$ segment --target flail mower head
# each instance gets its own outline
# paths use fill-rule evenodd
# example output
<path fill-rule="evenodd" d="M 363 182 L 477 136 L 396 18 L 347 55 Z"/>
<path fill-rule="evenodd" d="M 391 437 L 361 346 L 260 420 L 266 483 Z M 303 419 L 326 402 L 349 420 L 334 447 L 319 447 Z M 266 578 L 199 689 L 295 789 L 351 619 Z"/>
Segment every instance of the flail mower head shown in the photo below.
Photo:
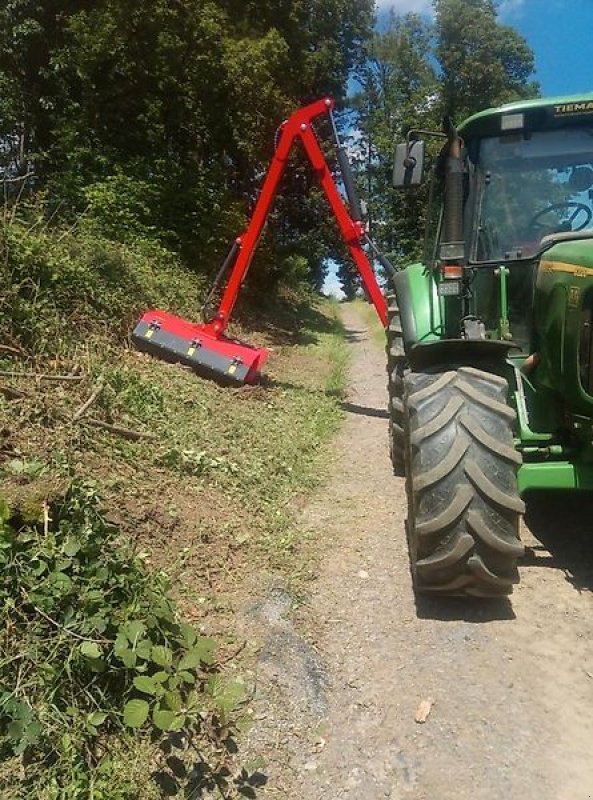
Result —
<path fill-rule="evenodd" d="M 200 374 L 226 384 L 251 384 L 257 381 L 269 353 L 265 348 L 256 348 L 218 333 L 211 323 L 200 324 L 189 322 L 179 317 L 161 310 L 150 310 L 145 312 L 134 328 L 131 337 L 135 345 L 141 350 L 168 361 L 182 363 L 193 368 Z"/>

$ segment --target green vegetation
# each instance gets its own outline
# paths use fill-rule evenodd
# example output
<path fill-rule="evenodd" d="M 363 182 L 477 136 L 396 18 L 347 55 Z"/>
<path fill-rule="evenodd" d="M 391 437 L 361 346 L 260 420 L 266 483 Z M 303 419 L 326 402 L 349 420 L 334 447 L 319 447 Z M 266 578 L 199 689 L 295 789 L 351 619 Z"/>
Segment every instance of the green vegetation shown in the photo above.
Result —
<path fill-rule="evenodd" d="M 392 15 L 373 36 L 372 0 L 338 0 L 242 2 L 235 0 L 191 0 L 180 5 L 154 0 L 142 4 L 105 0 L 93 6 L 74 0 L 61 8 L 18 0 L 0 11 L 0 153 L 0 175 L 8 178 L 5 195 L 43 191 L 45 217 L 74 220 L 81 212 L 94 232 L 119 242 L 148 239 L 177 254 L 201 276 L 213 277 L 231 242 L 243 226 L 271 153 L 277 125 L 293 108 L 328 93 L 343 101 L 349 75 L 356 73 L 361 89 L 356 98 L 360 183 L 370 202 L 372 231 L 399 264 L 419 254 L 426 196 L 422 191 L 404 197 L 389 188 L 394 138 L 401 139 L 410 127 L 439 128 L 442 113 L 452 114 L 457 121 L 481 107 L 536 93 L 532 80 L 533 54 L 518 32 L 500 23 L 493 0 L 435 0 L 434 20 L 416 14 Z M 283 183 L 249 282 L 270 292 L 289 270 L 318 290 L 323 283 L 328 256 L 340 261 L 345 288 L 357 283 L 309 166 L 297 154 Z M 13 179 L 28 176 L 23 185 Z"/>
<path fill-rule="evenodd" d="M 176 256 L 154 240 L 138 238 L 125 244 L 107 238 L 81 222 L 77 230 L 48 229 L 40 212 L 31 213 L 24 211 L 11 223 L 0 227 L 0 261 L 3 287 L 0 296 L 0 324 L 4 343 L 23 350 L 37 360 L 51 356 L 65 355 L 73 348 L 86 346 L 86 337 L 102 330 L 115 342 L 123 340 L 142 308 L 161 305 L 174 308 L 180 313 L 195 314 L 201 292 L 204 288 L 204 279 L 187 270 Z"/>
<path fill-rule="evenodd" d="M 0 549 L 3 620 L 0 650 L 0 796 L 60 800 L 93 797 L 103 800 L 149 800 L 166 792 L 220 788 L 226 797 L 252 797 L 263 776 L 245 769 L 233 739 L 247 717 L 239 711 L 250 689 L 243 685 L 233 656 L 240 648 L 232 616 L 234 605 L 250 594 L 252 576 L 280 569 L 299 578 L 306 568 L 294 522 L 295 502 L 318 483 L 324 462 L 324 444 L 338 425 L 347 356 L 335 306 L 303 289 L 284 290 L 283 299 L 261 301 L 253 318 L 244 310 L 251 338 L 274 349 L 266 382 L 259 386 L 225 390 L 178 366 L 164 364 L 123 347 L 130 324 L 140 309 L 155 304 L 194 314 L 201 281 L 159 243 L 138 236 L 128 243 L 110 241 L 83 220 L 73 229 L 50 229 L 27 208 L 17 208 L 14 220 L 4 226 L 0 239 L 4 279 L 0 316 L 5 336 L 0 355 Z M 68 375 L 68 381 L 32 379 L 31 374 Z M 76 414 L 93 394 L 94 402 L 79 418 Z"/>
<path fill-rule="evenodd" d="M 324 444 L 340 422 L 346 359 L 336 308 L 311 293 L 323 283 L 325 257 L 338 245 L 317 193 L 304 192 L 312 176 L 295 157 L 230 331 L 273 349 L 266 384 L 225 390 L 178 366 L 160 363 L 127 349 L 128 332 L 141 310 L 159 306 L 196 320 L 205 291 L 231 241 L 242 229 L 279 123 L 295 106 L 329 92 L 340 98 L 373 19 L 370 0 L 284 4 L 210 0 L 173 5 L 153 0 L 139 8 L 135 3 L 39 5 L 18 1 L 0 9 L 0 181 L 3 191 L 0 225 L 0 535 L 2 625 L 0 643 L 0 796 L 49 800 L 143 800 L 175 794 L 251 797 L 265 777 L 246 769 L 233 738 L 248 717 L 240 711 L 248 694 L 236 656 L 241 649 L 232 612 L 274 570 L 300 577 L 306 568 L 293 520 L 301 495 L 316 486 L 324 461 Z"/>
<path fill-rule="evenodd" d="M 506 102 L 536 96 L 539 87 L 532 79 L 534 67 L 534 54 L 525 40 L 515 29 L 499 22 L 497 5 L 491 0 L 436 0 L 436 54 L 442 69 L 442 110 L 456 118 L 458 122 L 480 109 L 501 105 Z"/>
<path fill-rule="evenodd" d="M 101 516 L 93 490 L 74 483 L 65 498 L 49 506 L 44 502 L 0 506 L 0 566 L 2 570 L 0 601 L 9 618 L 0 643 L 0 756 L 6 761 L 0 771 L 2 790 L 12 797 L 60 798 L 91 797 L 115 799 L 152 796 L 149 765 L 142 762 L 153 731 L 158 740 L 153 768 L 161 779 L 178 785 L 191 783 L 189 758 L 203 762 L 198 749 L 177 746 L 174 763 L 166 756 L 175 748 L 168 732 L 210 743 L 212 749 L 229 749 L 230 715 L 245 699 L 244 686 L 223 682 L 212 665 L 215 643 L 180 620 L 168 595 L 168 583 L 164 573 L 149 573 L 128 545 L 118 540 L 118 531 Z M 203 763 L 211 779 L 226 784 L 225 776 Z M 23 475 L 17 462 L 7 462 L 4 473 Z"/>
<path fill-rule="evenodd" d="M 345 255 L 315 184 L 315 176 L 297 154 L 284 181 L 231 332 L 273 350 L 263 385 L 226 390 L 178 366 L 161 363 L 127 348 L 128 330 L 143 309 L 162 306 L 194 320 L 207 286 L 233 238 L 241 231 L 272 150 L 276 126 L 292 109 L 329 92 L 342 101 L 353 69 L 360 75 L 359 126 L 372 148 L 369 179 L 378 202 L 372 215 L 389 251 L 398 258 L 417 249 L 421 199 L 396 200 L 387 188 L 392 140 L 411 124 L 432 124 L 457 66 L 444 58 L 452 45 L 475 69 L 476 26 L 465 26 L 467 14 L 477 14 L 488 32 L 484 72 L 493 99 L 529 92 L 530 54 L 517 37 L 499 27 L 489 0 L 439 0 L 433 29 L 417 16 L 395 17 L 372 41 L 373 0 L 256 1 L 195 0 L 174 5 L 163 0 L 52 4 L 16 0 L 0 8 L 0 181 L 3 191 L 0 225 L 0 539 L 2 623 L 0 648 L 0 795 L 47 800 L 148 800 L 183 788 L 252 798 L 262 776 L 249 775 L 233 742 L 249 687 L 241 686 L 233 613 L 273 570 L 301 580 L 309 570 L 293 519 L 303 494 L 316 487 L 325 462 L 325 444 L 340 422 L 347 357 L 336 306 L 312 294 L 323 282 L 328 257 Z M 443 75 L 436 79 L 430 51 L 433 33 Z M 472 111 L 484 80 L 462 106 Z"/>
<path fill-rule="evenodd" d="M 214 275 L 233 238 L 240 232 L 272 150 L 276 128 L 292 109 L 327 93 L 343 98 L 350 68 L 363 60 L 363 44 L 372 27 L 373 0 L 298 0 L 289 4 L 274 0 L 184 0 L 183 4 L 164 1 L 101 0 L 92 4 L 75 0 L 60 5 L 19 0 L 0 6 L 0 180 L 5 169 L 10 179 L 32 173 L 27 186 L 46 192 L 47 214 L 72 218 L 81 211 L 101 220 L 103 234 L 128 241 L 131 233 L 146 233 L 177 253 L 200 274 Z M 319 196 L 304 197 L 313 175 L 296 160 L 294 174 L 282 185 L 281 218 L 272 218 L 257 264 L 260 283 L 269 289 L 283 274 L 285 260 L 298 254 L 305 261 L 307 276 L 315 287 L 323 281 L 324 255 L 337 244 L 334 230 L 323 223 Z"/>

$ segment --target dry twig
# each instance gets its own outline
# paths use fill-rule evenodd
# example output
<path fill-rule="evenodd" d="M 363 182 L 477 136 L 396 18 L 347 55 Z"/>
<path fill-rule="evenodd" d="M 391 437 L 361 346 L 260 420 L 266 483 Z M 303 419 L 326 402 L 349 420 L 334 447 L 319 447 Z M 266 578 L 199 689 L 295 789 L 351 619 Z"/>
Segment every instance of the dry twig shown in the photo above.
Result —
<path fill-rule="evenodd" d="M 30 372 L 6 371 L 0 371 L 0 376 L 4 377 L 33 379 L 40 381 L 73 382 L 81 382 L 85 379 L 85 375 L 75 375 L 69 374 L 65 375 L 55 374 L 45 374 Z"/>
<path fill-rule="evenodd" d="M 225 657 L 225 658 L 218 661 L 218 665 L 222 666 L 234 660 L 245 648 L 248 642 L 245 640 L 230 654 Z"/>
<path fill-rule="evenodd" d="M 80 420 L 81 418 L 96 401 L 100 395 L 104 388 L 104 384 L 102 380 L 99 380 L 93 391 L 89 397 L 78 409 L 74 414 L 72 418 L 74 422 Z"/>
<path fill-rule="evenodd" d="M 30 603 L 35 612 L 37 613 L 47 621 L 58 629 L 67 634 L 80 641 L 89 642 L 93 642 L 99 644 L 113 644 L 113 641 L 105 638 L 94 638 L 82 635 L 63 625 L 32 603 L 28 594 L 23 588 L 22 593 L 28 603 Z"/>
<path fill-rule="evenodd" d="M 21 356 L 25 355 L 23 350 L 16 347 L 10 346 L 11 345 L 0 344 L 0 353 L 7 353 Z"/>
<path fill-rule="evenodd" d="M 76 412 L 71 418 L 58 408 L 52 407 L 48 409 L 55 419 L 68 423 L 76 422 L 107 431 L 131 441 L 148 440 L 157 438 L 154 434 L 138 431 L 92 418 L 82 418 L 85 413 L 95 401 L 104 387 L 102 383 L 97 385 L 94 391 L 80 408 Z M 26 392 L 8 387 L 0 386 L 0 393 L 4 393 L 13 399 L 18 399 L 28 396 Z M 67 380 L 84 380 L 78 376 L 55 376 Z M 24 375 L 28 377 L 40 377 L 34 374 L 29 376 L 25 373 L 14 373 L 19 376 Z M 6 374 L 0 371 L 0 376 Z M 50 380 L 54 376 L 47 376 Z"/>
<path fill-rule="evenodd" d="M 49 533 L 49 524 L 51 520 L 49 516 L 49 506 L 46 500 L 44 500 L 42 506 L 43 516 L 44 532 L 44 536 L 47 537 Z"/>
<path fill-rule="evenodd" d="M 2 177 L 2 184 L 9 184 L 16 183 L 20 181 L 24 181 L 31 177 L 32 177 L 36 174 L 31 171 L 23 175 L 10 178 Z"/>
<path fill-rule="evenodd" d="M 91 418 L 89 419 L 82 420 L 82 423 L 98 428 L 103 429 L 111 433 L 121 436 L 121 437 L 132 441 L 136 441 L 142 439 L 154 439 L 157 437 L 152 434 L 137 431 Z"/>

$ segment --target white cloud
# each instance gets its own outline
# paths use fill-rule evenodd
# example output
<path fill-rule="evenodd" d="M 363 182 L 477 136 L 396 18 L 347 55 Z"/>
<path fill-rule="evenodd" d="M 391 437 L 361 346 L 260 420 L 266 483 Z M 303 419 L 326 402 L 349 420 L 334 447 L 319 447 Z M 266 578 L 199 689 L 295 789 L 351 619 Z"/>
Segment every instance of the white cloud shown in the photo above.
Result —
<path fill-rule="evenodd" d="M 526 0 L 502 0 L 498 8 L 499 15 L 502 17 L 509 16 L 517 16 L 522 10 Z"/>
<path fill-rule="evenodd" d="M 413 12 L 423 14 L 433 15 L 433 7 L 432 0 L 376 0 L 376 4 L 378 12 L 384 12 L 393 9 L 397 12 L 402 13 Z M 502 17 L 510 17 L 519 15 L 524 9 L 526 0 L 500 0 L 498 8 L 499 15 Z"/>
<path fill-rule="evenodd" d="M 392 8 L 397 12 L 402 13 L 413 12 L 423 14 L 432 14 L 432 0 L 377 0 L 377 7 L 379 11 L 386 11 Z"/>

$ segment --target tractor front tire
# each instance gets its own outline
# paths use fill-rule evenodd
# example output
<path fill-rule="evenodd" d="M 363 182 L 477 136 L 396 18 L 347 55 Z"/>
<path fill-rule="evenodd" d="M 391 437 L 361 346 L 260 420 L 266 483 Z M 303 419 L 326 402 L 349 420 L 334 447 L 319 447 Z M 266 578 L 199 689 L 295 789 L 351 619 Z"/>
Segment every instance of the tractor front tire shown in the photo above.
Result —
<path fill-rule="evenodd" d="M 404 418 L 403 395 L 403 380 L 406 367 L 406 360 L 400 314 L 394 292 L 387 295 L 388 313 L 388 320 L 386 348 L 388 380 L 389 408 L 389 442 L 391 459 L 395 475 L 401 476 L 405 475 Z"/>
<path fill-rule="evenodd" d="M 514 411 L 507 405 L 508 382 L 499 376 L 469 367 L 435 374 L 409 373 L 404 378 L 408 512 L 407 530 L 412 573 L 416 591 L 449 595 L 492 597 L 508 595 L 518 580 L 517 561 L 524 549 L 519 539 L 519 524 L 524 505 L 517 492 L 517 471 L 522 459 L 513 444 Z"/>

